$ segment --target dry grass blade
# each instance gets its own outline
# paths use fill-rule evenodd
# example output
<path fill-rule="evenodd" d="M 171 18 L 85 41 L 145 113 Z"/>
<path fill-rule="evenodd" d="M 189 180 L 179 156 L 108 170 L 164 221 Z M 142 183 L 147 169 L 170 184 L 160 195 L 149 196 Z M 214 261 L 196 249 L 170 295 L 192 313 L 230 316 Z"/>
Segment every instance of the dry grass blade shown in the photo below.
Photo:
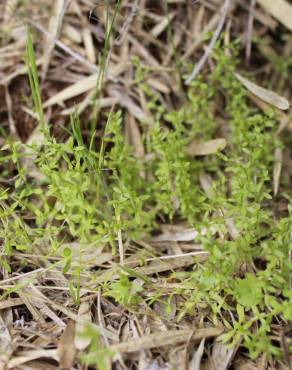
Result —
<path fill-rule="evenodd" d="M 60 113 L 65 116 L 78 112 L 77 113 L 77 114 L 81 114 L 92 102 L 95 95 L 95 91 L 91 90 L 80 104 L 77 104 L 72 107 L 65 109 Z M 105 108 L 111 107 L 115 106 L 118 102 L 119 101 L 115 98 L 107 97 L 109 98 L 101 98 L 99 102 L 99 105 L 100 109 Z"/>
<path fill-rule="evenodd" d="M 158 91 L 163 93 L 165 94 L 169 94 L 171 91 L 169 87 L 168 86 L 157 79 L 152 78 L 148 78 L 150 79 L 147 79 L 147 83 L 152 87 Z"/>
<path fill-rule="evenodd" d="M 217 153 L 219 151 L 224 150 L 227 144 L 226 140 L 222 138 L 218 138 L 218 139 L 211 140 L 206 142 L 192 142 L 187 148 L 187 154 L 191 155 L 192 156 L 201 156 L 213 154 Z"/>
<path fill-rule="evenodd" d="M 12 307 L 13 307 L 24 304 L 23 303 L 23 301 L 19 298 L 9 298 L 9 299 L 2 301 L 0 301 L 0 310 L 6 309 Z"/>
<path fill-rule="evenodd" d="M 93 75 L 86 77 L 72 85 L 64 89 L 50 98 L 42 105 L 46 108 L 55 104 L 58 104 L 67 100 L 75 97 L 95 88 L 98 78 L 98 74 L 93 74 Z M 129 66 L 129 64 L 124 64 L 112 67 L 109 72 L 113 76 L 117 76 L 126 70 Z"/>
<path fill-rule="evenodd" d="M 131 353 L 136 352 L 140 350 L 144 350 L 154 348 L 158 348 L 164 346 L 172 345 L 176 345 L 180 343 L 186 342 L 192 333 L 194 329 L 186 329 L 184 330 L 173 330 L 165 332 L 155 333 L 149 334 L 136 339 L 130 340 L 127 342 L 117 344 L 109 347 L 111 350 L 123 353 Z M 199 341 L 205 338 L 218 337 L 222 332 L 222 328 L 207 328 L 205 329 L 199 329 L 195 331 L 191 338 L 191 341 Z"/>
<path fill-rule="evenodd" d="M 150 240 L 153 242 L 157 242 L 174 241 L 180 242 L 183 241 L 191 241 L 195 239 L 198 235 L 199 234 L 198 231 L 191 229 L 183 231 L 179 232 L 175 232 L 171 233 L 172 232 L 167 232 L 157 236 Z"/>
<path fill-rule="evenodd" d="M 35 306 L 33 300 L 28 298 L 24 293 L 20 292 L 18 292 L 18 294 L 21 299 L 34 319 L 38 324 L 45 325 L 45 320 L 42 315 L 39 311 Z"/>
<path fill-rule="evenodd" d="M 44 104 L 44 108 L 46 108 L 55 104 L 60 104 L 60 103 L 84 93 L 95 88 L 97 79 L 98 78 L 98 74 L 94 74 L 81 80 L 74 84 L 66 88 L 50 98 Z"/>
<path fill-rule="evenodd" d="M 247 31 L 246 39 L 247 37 L 246 46 L 246 63 L 249 63 L 251 54 L 252 42 L 253 27 L 254 19 L 254 11 L 256 3 L 256 0 L 251 0 L 250 5 Z"/>
<path fill-rule="evenodd" d="M 18 137 L 17 132 L 15 125 L 15 122 L 13 118 L 12 109 L 12 102 L 8 87 L 6 85 L 5 87 L 5 95 L 7 108 L 9 125 L 10 130 L 11 134 L 15 137 Z"/>
<path fill-rule="evenodd" d="M 279 189 L 279 185 L 282 168 L 283 155 L 283 151 L 281 148 L 277 148 L 276 150 L 275 148 L 275 153 L 274 157 L 275 157 L 274 163 L 273 174 L 273 187 L 274 195 L 277 195 Z"/>
<path fill-rule="evenodd" d="M 189 370 L 200 370 L 201 368 L 201 362 L 204 351 L 205 341 L 205 337 L 201 342 L 198 348 L 194 354 L 189 364 L 188 369 Z"/>
<path fill-rule="evenodd" d="M 227 370 L 229 367 L 233 358 L 238 350 L 238 346 L 236 346 L 232 348 L 230 348 L 226 345 L 219 342 L 216 342 L 213 347 L 212 351 L 212 355 L 208 362 L 206 366 L 208 370 Z"/>
<path fill-rule="evenodd" d="M 187 78 L 186 83 L 188 85 L 191 83 L 200 72 L 207 60 L 215 45 L 215 44 L 219 37 L 224 25 L 227 15 L 230 3 L 231 0 L 225 0 L 221 10 L 220 20 L 211 40 L 203 56 L 193 70 L 189 77 Z"/>
<path fill-rule="evenodd" d="M 168 271 L 172 271 L 181 268 L 185 267 L 190 266 L 198 262 L 203 262 L 208 258 L 209 254 L 207 251 L 202 251 L 198 252 L 194 252 L 190 254 L 180 256 L 174 255 L 172 261 L 166 261 L 159 259 L 152 262 L 147 266 L 139 268 L 136 270 L 141 273 L 146 275 L 150 275 L 161 272 Z"/>
<path fill-rule="evenodd" d="M 8 363 L 7 369 L 17 369 L 19 365 L 23 364 L 36 359 L 46 358 L 50 358 L 55 360 L 56 362 L 57 360 L 57 351 L 54 349 L 50 350 L 36 350 L 26 351 L 18 353 L 18 356 L 15 357 L 11 359 Z"/>
<path fill-rule="evenodd" d="M 288 110 L 290 105 L 289 101 L 285 98 L 270 90 L 264 88 L 254 83 L 240 75 L 241 74 L 236 73 L 235 75 L 236 77 L 247 89 L 249 91 L 265 102 L 279 109 L 284 110 Z"/>
<path fill-rule="evenodd" d="M 187 241 L 191 241 L 195 239 L 198 235 L 200 232 L 192 228 L 177 227 L 171 226 L 169 227 L 164 227 L 164 232 L 161 234 L 151 239 L 151 242 L 158 242 L 175 241 L 180 242 Z M 207 231 L 203 230 L 203 233 Z"/>
<path fill-rule="evenodd" d="M 257 0 L 258 4 L 259 4 L 270 14 L 280 22 L 291 31 L 292 31 L 292 6 L 288 1 L 282 0 Z"/>
<path fill-rule="evenodd" d="M 75 322 L 71 320 L 70 320 L 67 325 L 63 333 L 60 338 L 57 351 L 59 360 L 60 367 L 65 370 L 70 369 L 73 365 L 75 358 L 76 350 L 74 338 L 75 338 Z"/>
<path fill-rule="evenodd" d="M 159 23 L 155 26 L 153 28 L 151 31 L 151 33 L 154 37 L 158 37 L 167 27 L 174 17 L 175 15 L 175 13 L 170 13 L 172 14 L 167 14 L 169 15 L 161 19 Z"/>
<path fill-rule="evenodd" d="M 1 313 L 0 314 L 0 334 L 1 332 L 0 339 L 0 370 L 4 370 L 7 368 L 7 364 L 12 355 L 13 352 L 12 339 L 6 324 L 3 319 Z"/>
<path fill-rule="evenodd" d="M 52 301 L 52 305 L 61 312 L 73 321 L 78 322 L 79 320 L 79 319 L 78 315 L 70 311 L 68 308 L 64 307 L 64 306 Z M 96 327 L 96 328 L 101 331 L 103 331 L 103 333 L 107 338 L 112 340 L 115 341 L 117 340 L 116 335 L 112 333 L 113 332 L 104 328 L 100 328 L 97 324 Z"/>
<path fill-rule="evenodd" d="M 86 349 L 90 344 L 91 343 L 91 339 L 86 337 L 84 337 L 84 330 L 86 326 L 86 325 L 90 324 L 92 320 L 91 317 L 90 306 L 89 302 L 82 302 L 79 308 L 78 313 L 78 320 L 76 324 L 75 335 L 75 346 L 77 350 L 82 351 Z"/>
<path fill-rule="evenodd" d="M 95 51 L 94 44 L 91 32 L 88 28 L 85 28 L 83 31 L 83 39 L 87 56 L 88 56 L 88 60 L 92 62 L 92 63 L 96 63 Z"/>
<path fill-rule="evenodd" d="M 127 109 L 133 116 L 139 120 L 143 121 L 147 119 L 147 117 L 143 111 L 126 93 L 126 91 L 121 91 L 116 88 L 117 87 L 110 86 L 107 90 L 110 96 L 111 96 L 117 99 L 119 104 L 123 107 Z"/>
<path fill-rule="evenodd" d="M 17 77 L 21 75 L 26 75 L 28 71 L 28 70 L 27 66 L 22 65 L 20 66 L 18 65 L 13 72 L 7 75 L 1 77 L 0 81 L 0 85 L 5 85 Z M 42 64 L 43 62 L 43 58 L 38 58 L 36 61 L 36 66 L 38 66 Z"/>
<path fill-rule="evenodd" d="M 62 327 L 66 326 L 62 319 L 57 316 L 57 314 L 46 304 L 50 300 L 44 296 L 32 283 L 27 287 L 23 288 L 23 292 L 19 294 L 36 318 L 42 322 L 45 322 L 43 316 L 45 316 L 49 318 L 56 323 L 57 326 Z"/>
<path fill-rule="evenodd" d="M 53 8 L 52 15 L 50 19 L 48 32 L 49 32 L 51 36 L 50 38 L 46 37 L 45 39 L 44 52 L 44 61 L 42 69 L 42 78 L 43 80 L 47 72 L 48 66 L 50 62 L 52 52 L 54 48 L 54 39 L 59 36 L 58 35 L 61 28 L 61 26 L 65 12 L 66 7 L 68 4 L 68 0 L 55 0 Z"/>

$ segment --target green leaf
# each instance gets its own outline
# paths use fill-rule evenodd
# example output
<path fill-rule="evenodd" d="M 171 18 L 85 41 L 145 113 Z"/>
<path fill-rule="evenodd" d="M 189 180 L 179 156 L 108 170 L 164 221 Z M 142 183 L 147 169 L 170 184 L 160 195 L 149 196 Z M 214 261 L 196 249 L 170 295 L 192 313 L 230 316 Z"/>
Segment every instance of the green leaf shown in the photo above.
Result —
<path fill-rule="evenodd" d="M 246 278 L 244 279 L 239 280 L 235 289 L 235 295 L 239 303 L 245 307 L 251 308 L 252 307 L 257 305 L 261 302 L 263 298 L 263 294 L 262 290 L 261 283 L 254 275 L 248 274 Z"/>

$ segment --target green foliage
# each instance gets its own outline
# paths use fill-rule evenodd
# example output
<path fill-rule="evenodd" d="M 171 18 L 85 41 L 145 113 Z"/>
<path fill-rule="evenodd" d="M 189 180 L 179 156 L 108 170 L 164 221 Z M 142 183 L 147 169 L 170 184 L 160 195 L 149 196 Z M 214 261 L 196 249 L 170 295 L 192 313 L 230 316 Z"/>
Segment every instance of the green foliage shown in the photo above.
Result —
<path fill-rule="evenodd" d="M 162 221 L 185 221 L 200 232 L 199 240 L 210 257 L 202 264 L 196 263 L 192 271 L 174 272 L 170 276 L 177 288 L 169 295 L 180 294 L 178 321 L 188 314 L 213 321 L 215 325 L 222 322 L 228 330 L 221 338 L 224 342 L 234 345 L 241 341 L 253 358 L 262 352 L 279 357 L 281 351 L 271 340 L 272 325 L 276 320 L 285 323 L 292 319 L 292 295 L 289 287 L 292 222 L 292 211 L 280 219 L 274 217 L 271 180 L 275 148 L 280 145 L 273 135 L 276 129 L 273 114 L 262 114 L 250 106 L 244 89 L 234 76 L 236 65 L 236 47 L 231 45 L 227 53 L 218 42 L 213 55 L 216 67 L 212 72 L 195 80 L 187 91 L 185 105 L 169 113 L 158 96 L 144 81 L 148 71 L 136 58 L 136 84 L 145 93 L 152 118 L 141 126 L 146 153 L 145 158 L 137 158 L 131 145 L 126 143 L 123 133 L 123 114 L 119 111 L 101 117 L 105 127 L 100 146 L 97 151 L 84 140 L 78 116 L 74 114 L 71 119 L 72 134 L 64 144 L 47 134 L 41 146 L 34 144 L 28 147 L 20 143 L 11 143 L 4 148 L 6 152 L 0 163 L 6 168 L 12 163 L 18 171 L 14 189 L 0 189 L 1 238 L 6 256 L 0 260 L 3 266 L 9 270 L 9 258 L 16 251 L 32 252 L 46 244 L 46 257 L 60 255 L 63 273 L 72 275 L 70 291 L 78 305 L 81 286 L 81 271 L 87 271 L 94 281 L 94 275 L 84 261 L 83 254 L 90 245 L 116 253 L 119 234 L 128 245 L 150 235 Z M 149 279 L 124 266 L 102 286 L 104 295 L 113 299 L 128 310 L 133 310 L 142 302 L 151 304 L 165 294 L 156 289 Z M 186 152 L 185 147 L 194 140 L 208 140 L 214 138 L 222 128 L 215 118 L 214 99 L 224 102 L 224 118 L 228 123 L 228 146 L 224 153 L 203 158 L 192 158 Z M 31 40 L 28 43 L 29 68 L 35 106 L 42 123 L 41 102 Z M 97 364 L 103 370 L 109 352 L 93 346 L 85 358 L 86 363 Z M 40 177 L 30 181 L 23 181 L 29 174 L 21 163 L 25 148 L 25 154 L 33 158 Z M 214 180 L 210 194 L 204 194 L 199 179 L 202 172 L 211 174 Z M 74 260 L 70 245 L 73 241 L 79 245 L 78 263 Z M 70 246 L 60 251 L 65 241 Z M 145 299 L 145 291 L 151 287 L 150 293 Z M 89 332 L 96 337 L 100 334 Z"/>
<path fill-rule="evenodd" d="M 153 183 L 153 197 L 157 205 L 158 210 L 169 216 L 171 220 L 177 212 L 192 222 L 200 208 L 200 204 L 204 198 L 199 192 L 198 183 L 198 173 L 192 171 L 190 159 L 182 148 L 186 148 L 187 140 L 185 136 L 185 129 L 183 125 L 184 117 L 184 110 L 173 112 L 165 116 L 166 120 L 174 126 L 170 129 L 164 131 L 158 122 L 150 132 L 148 151 L 155 154 L 151 164 L 151 171 L 155 176 L 155 180 Z"/>
<path fill-rule="evenodd" d="M 104 140 L 107 145 L 112 145 L 111 149 L 106 152 L 104 159 L 104 167 L 109 173 L 109 181 L 111 181 L 111 191 L 109 203 L 111 205 L 113 217 L 110 227 L 113 231 L 123 230 L 133 237 L 139 237 L 143 231 L 150 231 L 152 227 L 155 215 L 154 211 L 147 207 L 147 201 L 149 198 L 148 185 L 141 175 L 145 169 L 142 162 L 135 158 L 132 148 L 126 144 L 122 132 L 121 125 L 122 121 L 121 112 L 118 112 L 111 116 L 107 128 L 106 134 Z"/>
<path fill-rule="evenodd" d="M 278 144 L 273 135 L 275 123 L 272 116 L 260 115 L 247 105 L 245 89 L 232 77 L 235 65 L 217 49 L 215 56 L 217 63 L 212 79 L 226 89 L 227 111 L 230 117 L 229 121 L 231 133 L 230 138 L 230 149 L 227 155 L 222 157 L 228 182 L 220 173 L 218 180 L 214 185 L 214 196 L 208 199 L 206 218 L 208 225 L 216 225 L 225 236 L 222 241 L 210 235 L 201 238 L 204 246 L 211 254 L 204 267 L 195 271 L 191 279 L 197 286 L 194 291 L 189 293 L 191 297 L 186 303 L 192 311 L 194 304 L 190 304 L 195 297 L 195 304 L 202 305 L 204 301 L 208 303 L 216 315 L 222 314 L 224 310 L 234 308 L 225 297 L 230 297 L 247 310 L 251 310 L 248 321 L 241 317 L 230 333 L 223 336 L 225 341 L 232 339 L 233 345 L 242 338 L 252 357 L 257 357 L 262 351 L 275 355 L 280 353 L 271 342 L 269 335 L 273 318 L 283 315 L 289 303 L 283 293 L 288 289 L 289 273 L 292 267 L 288 257 L 291 244 L 289 240 L 291 231 L 290 216 L 277 224 L 267 206 L 271 199 L 270 175 L 272 170 L 274 149 Z M 265 268 L 259 269 L 253 264 L 258 258 L 266 262 Z M 221 209 L 221 216 L 210 217 L 210 209 L 215 211 Z M 232 221 L 232 228 L 236 230 L 236 235 L 232 235 L 227 221 Z M 281 224 L 287 227 L 280 236 L 277 229 Z M 247 271 L 244 277 L 240 277 L 243 265 Z M 284 234 L 286 238 L 286 244 L 278 241 Z M 274 312 L 267 302 L 267 298 L 275 306 Z"/>
<path fill-rule="evenodd" d="M 87 354 L 82 354 L 81 358 L 83 363 L 90 365 L 95 365 L 97 370 L 108 370 L 109 366 L 109 361 L 115 354 L 108 348 L 101 345 L 101 336 L 99 328 L 93 325 L 86 325 L 82 333 L 79 333 L 79 336 L 85 339 L 90 340 L 90 346 L 89 350 Z"/>
<path fill-rule="evenodd" d="M 144 289 L 142 286 L 134 282 L 130 281 L 128 275 L 123 272 L 121 272 L 117 281 L 111 283 L 105 295 L 113 297 L 116 301 L 121 304 L 127 308 L 131 308 L 131 306 L 135 306 L 139 301 L 139 296 L 136 294 Z"/>
<path fill-rule="evenodd" d="M 263 293 L 262 289 L 261 282 L 252 275 L 251 274 L 247 274 L 245 278 L 237 281 L 237 285 L 235 287 L 234 291 L 234 295 L 239 303 L 243 306 L 249 308 L 256 306 L 262 302 L 263 298 Z"/>

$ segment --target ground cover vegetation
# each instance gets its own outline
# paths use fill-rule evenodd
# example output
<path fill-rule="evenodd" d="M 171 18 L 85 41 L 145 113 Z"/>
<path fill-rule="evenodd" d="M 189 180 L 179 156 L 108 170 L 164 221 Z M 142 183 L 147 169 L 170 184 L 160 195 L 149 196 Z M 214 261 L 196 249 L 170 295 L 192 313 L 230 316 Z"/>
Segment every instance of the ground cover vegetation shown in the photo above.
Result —
<path fill-rule="evenodd" d="M 57 1 L 49 17 L 49 34 L 45 34 L 46 46 L 44 52 L 37 40 L 43 26 L 27 13 L 31 8 L 39 17 L 43 10 L 34 2 L 20 4 L 16 20 L 5 19 L 1 37 L 3 54 L 8 60 L 14 54 L 8 46 L 19 41 L 24 64 L 2 76 L 3 91 L 0 169 L 0 195 L 1 283 L 0 320 L 3 330 L 0 368 L 31 369 L 71 368 L 124 369 L 275 369 L 289 369 L 291 357 L 291 324 L 292 316 L 291 267 L 291 130 L 289 111 L 291 60 L 291 28 L 265 5 L 252 2 L 247 6 L 227 2 L 193 2 L 129 3 L 122 1 L 97 3 Z M 198 28 L 193 40 L 190 32 L 178 23 L 186 9 L 197 18 Z M 195 64 L 204 54 L 209 57 L 195 77 L 188 81 Z M 214 27 L 226 16 L 222 33 L 214 40 Z M 239 14 L 245 14 L 250 19 L 239 26 L 232 26 Z M 23 37 L 15 36 L 14 21 L 24 32 Z M 14 2 L 7 1 L 6 14 L 15 6 Z M 292 12 L 289 2 L 283 2 L 284 10 Z M 212 30 L 207 29 L 213 17 L 217 17 Z M 61 40 L 62 30 L 67 29 L 59 44 L 50 35 Z M 82 23 L 82 36 L 75 32 Z M 19 87 L 13 86 L 13 79 L 18 79 Z M 191 39 L 182 47 L 184 37 Z M 69 52 L 68 65 L 64 57 Z"/>

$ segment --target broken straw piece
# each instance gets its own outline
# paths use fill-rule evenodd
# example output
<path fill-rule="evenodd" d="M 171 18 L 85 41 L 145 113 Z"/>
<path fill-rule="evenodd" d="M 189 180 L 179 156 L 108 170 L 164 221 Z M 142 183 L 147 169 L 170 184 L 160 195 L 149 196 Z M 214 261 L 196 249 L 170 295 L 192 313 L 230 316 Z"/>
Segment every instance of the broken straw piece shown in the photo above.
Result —
<path fill-rule="evenodd" d="M 289 105 L 289 101 L 285 98 L 270 90 L 264 88 L 254 83 L 237 73 L 235 73 L 236 78 L 246 87 L 246 89 L 263 101 L 281 110 L 285 110 L 289 109 L 290 103 Z"/>
<path fill-rule="evenodd" d="M 219 139 L 215 139 L 204 142 L 191 142 L 187 148 L 187 154 L 191 155 L 192 156 L 202 156 L 207 155 L 214 154 L 221 150 L 222 150 L 226 147 L 227 143 L 227 141 L 223 138 L 217 138 Z"/>
<path fill-rule="evenodd" d="M 292 31 L 292 6 L 288 1 L 282 0 L 257 0 L 258 3 L 272 16 L 280 22 L 291 31 Z"/>

